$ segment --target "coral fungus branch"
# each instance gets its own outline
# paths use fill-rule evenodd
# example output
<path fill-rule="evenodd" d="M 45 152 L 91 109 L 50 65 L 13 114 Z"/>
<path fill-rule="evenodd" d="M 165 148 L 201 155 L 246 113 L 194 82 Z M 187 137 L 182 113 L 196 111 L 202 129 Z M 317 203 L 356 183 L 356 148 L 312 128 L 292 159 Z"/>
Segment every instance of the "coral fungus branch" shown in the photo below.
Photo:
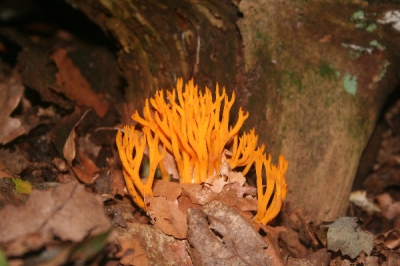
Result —
<path fill-rule="evenodd" d="M 253 129 L 239 137 L 238 132 L 249 115 L 240 108 L 238 114 L 238 120 L 230 126 L 229 115 L 235 99 L 235 93 L 229 98 L 224 87 L 221 91 L 217 83 L 214 101 L 211 91 L 206 87 L 204 92 L 200 91 L 191 79 L 184 87 L 183 79 L 178 79 L 176 88 L 166 92 L 166 99 L 163 91 L 156 91 L 154 98 L 145 101 L 142 117 L 137 111 L 132 115 L 132 119 L 138 123 L 138 131 L 133 127 L 125 126 L 123 132 L 119 131 L 116 137 L 116 141 L 122 164 L 124 176 L 128 190 L 133 199 L 138 206 L 146 211 L 145 196 L 152 196 L 152 187 L 157 167 L 161 170 L 164 181 L 169 179 L 164 162 L 164 157 L 173 158 L 174 162 L 173 168 L 178 174 L 181 183 L 199 183 L 211 180 L 238 167 L 242 167 L 242 175 L 246 174 L 252 165 L 255 165 L 257 178 L 258 210 L 254 220 L 259 223 L 265 224 L 272 220 L 278 213 L 286 196 L 287 190 L 285 175 L 288 164 L 284 156 L 279 156 L 279 164 L 275 167 L 271 162 L 271 156 L 264 153 L 264 146 L 257 147 L 258 137 Z M 150 162 L 150 167 L 147 179 L 138 175 L 145 152 Z"/>
<path fill-rule="evenodd" d="M 185 87 L 183 91 L 183 79 L 178 79 L 176 88 L 171 92 L 167 92 L 168 104 L 164 98 L 164 93 L 160 90 L 150 101 L 155 114 L 151 114 L 147 100 L 143 111 L 143 118 L 139 116 L 137 112 L 131 117 L 143 127 L 148 127 L 158 136 L 161 142 L 166 148 L 168 152 L 174 156 L 180 176 L 181 183 L 198 183 L 203 182 L 209 177 L 216 174 L 221 164 L 220 159 L 223 152 L 228 141 L 237 135 L 239 130 L 248 116 L 240 108 L 238 120 L 232 129 L 229 125 L 229 113 L 235 99 L 234 93 L 230 101 L 223 88 L 221 95 L 217 84 L 215 101 L 213 101 L 211 92 L 207 87 L 203 94 L 194 83 L 192 79 Z M 221 120 L 220 119 L 220 111 L 222 102 L 224 105 Z M 243 162 L 239 162 L 238 166 L 243 165 Z"/>
<path fill-rule="evenodd" d="M 271 162 L 271 156 L 266 157 L 263 151 L 261 149 L 256 152 L 255 162 L 257 179 L 257 188 L 258 204 L 257 213 L 254 219 L 256 222 L 265 224 L 271 221 L 280 211 L 282 204 L 286 197 L 287 191 L 287 187 L 285 175 L 288 165 L 288 163 L 284 156 L 279 156 L 279 164 L 275 167 Z M 265 168 L 265 183 L 266 187 L 264 193 L 263 176 L 262 169 Z"/>
<path fill-rule="evenodd" d="M 152 196 L 152 184 L 157 166 L 165 155 L 165 149 L 161 154 L 159 150 L 158 140 L 158 136 L 152 137 L 150 130 L 146 129 L 144 130 L 144 134 L 137 131 L 132 126 L 124 126 L 124 135 L 122 138 L 122 131 L 117 132 L 116 142 L 123 167 L 123 174 L 129 193 L 137 205 L 143 209 L 146 209 L 144 202 L 145 196 Z M 150 167 L 149 176 L 145 184 L 142 183 L 139 173 L 146 145 L 149 147 Z"/>

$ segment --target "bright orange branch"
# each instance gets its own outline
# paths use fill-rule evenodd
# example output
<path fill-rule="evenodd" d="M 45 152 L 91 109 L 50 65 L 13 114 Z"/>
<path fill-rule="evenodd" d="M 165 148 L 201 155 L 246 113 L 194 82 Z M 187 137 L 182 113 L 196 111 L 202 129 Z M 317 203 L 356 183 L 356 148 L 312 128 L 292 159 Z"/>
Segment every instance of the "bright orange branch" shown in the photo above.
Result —
<path fill-rule="evenodd" d="M 257 147 L 258 138 L 253 128 L 249 133 L 245 133 L 241 136 L 238 135 L 240 129 L 249 115 L 240 108 L 238 114 L 238 119 L 231 127 L 229 118 L 230 112 L 235 100 L 235 93 L 229 98 L 224 87 L 220 92 L 219 84 L 216 85 L 214 101 L 211 91 L 206 87 L 204 92 L 200 91 L 192 79 L 184 86 L 182 79 L 178 79 L 176 88 L 166 92 L 166 101 L 163 91 L 156 91 L 154 98 L 145 101 L 142 118 L 137 111 L 132 115 L 132 119 L 140 124 L 141 131 L 136 130 L 132 127 L 125 127 L 123 133 L 119 131 L 116 137 L 117 145 L 123 167 L 124 176 L 128 190 L 137 205 L 146 210 L 144 200 L 146 196 L 152 195 L 152 186 L 157 167 L 161 169 L 164 179 L 169 180 L 163 163 L 163 159 L 167 152 L 174 157 L 181 183 L 201 183 L 210 178 L 218 177 L 221 167 L 222 157 L 228 155 L 227 162 L 230 168 L 244 167 L 242 173 L 245 175 L 253 164 L 255 165 L 257 178 L 258 210 L 254 220 L 260 223 L 266 223 L 273 219 L 278 213 L 286 196 L 287 190 L 285 175 L 288 163 L 283 156 L 279 156 L 279 164 L 275 167 L 271 162 L 271 156 L 264 153 L 264 146 Z M 143 183 L 139 175 L 139 171 L 146 146 L 148 147 L 148 156 L 150 160 L 150 168 L 147 181 Z M 226 148 L 231 151 L 226 153 Z"/>

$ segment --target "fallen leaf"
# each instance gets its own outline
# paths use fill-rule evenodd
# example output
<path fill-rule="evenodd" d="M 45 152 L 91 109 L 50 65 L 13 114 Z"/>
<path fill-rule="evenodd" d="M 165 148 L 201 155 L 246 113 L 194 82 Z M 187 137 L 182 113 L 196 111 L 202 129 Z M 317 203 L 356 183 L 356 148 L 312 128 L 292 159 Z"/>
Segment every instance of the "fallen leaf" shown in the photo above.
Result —
<path fill-rule="evenodd" d="M 78 160 L 80 164 L 78 165 L 73 166 L 74 171 L 79 180 L 86 184 L 93 184 L 95 179 L 95 176 L 100 170 L 94 162 L 85 154 L 81 151 L 78 151 Z"/>
<path fill-rule="evenodd" d="M 118 237 L 118 242 L 121 250 L 115 255 L 120 258 L 120 263 L 123 265 L 139 265 L 144 266 L 149 265 L 149 261 L 145 250 L 141 245 L 139 241 L 136 239 L 127 238 L 126 236 L 122 236 Z"/>
<path fill-rule="evenodd" d="M 240 186 L 243 186 L 246 181 L 246 179 L 241 172 L 230 171 L 225 173 L 224 174 L 224 176 L 212 177 L 206 178 L 208 179 L 204 182 L 211 185 L 208 186 L 213 192 L 217 193 L 221 192 L 224 186 L 228 184 L 237 182 Z M 225 176 L 226 174 L 227 178 L 225 180 Z"/>
<path fill-rule="evenodd" d="M 187 217 L 186 213 L 182 212 L 179 207 L 177 200 L 171 201 L 168 200 L 164 197 L 146 197 L 145 201 L 148 209 L 147 212 L 151 219 L 152 224 L 166 234 L 174 237 L 180 239 L 186 238 L 187 228 Z"/>
<path fill-rule="evenodd" d="M 367 177 L 364 183 L 366 190 L 367 191 L 377 193 L 381 193 L 383 192 L 385 188 L 392 186 L 397 186 L 400 182 L 400 167 L 396 167 L 386 166 L 388 167 L 383 167 L 371 174 Z"/>
<path fill-rule="evenodd" d="M 170 244 L 169 246 L 174 256 L 174 261 L 181 261 L 183 260 L 187 263 L 181 265 L 189 266 L 193 265 L 193 264 L 189 255 L 187 251 L 187 248 L 188 244 L 186 240 L 181 240 L 183 241 L 176 241 Z"/>
<path fill-rule="evenodd" d="M 268 244 L 265 241 L 245 220 L 236 210 L 218 201 L 213 201 L 200 209 L 188 209 L 188 231 L 187 238 L 190 244 L 189 251 L 193 261 L 200 265 L 270 265 L 270 259 L 263 250 L 268 248 Z"/>
<path fill-rule="evenodd" d="M 333 223 L 327 226 L 329 228 L 327 234 L 327 249 L 335 252 L 340 251 L 343 255 L 347 255 L 354 259 L 363 251 L 368 255 L 370 255 L 374 246 L 374 238 L 372 234 L 366 231 L 362 230 L 359 224 L 359 219 L 355 217 L 340 217 Z"/>
<path fill-rule="evenodd" d="M 229 191 L 224 188 L 221 192 L 217 194 L 213 192 L 206 186 L 198 184 L 182 184 L 160 180 L 156 180 L 153 187 L 153 197 L 146 197 L 145 200 L 147 207 L 147 211 L 150 216 L 152 223 L 166 234 L 171 235 L 177 238 L 185 238 L 187 226 L 187 212 L 188 208 L 198 208 L 199 205 L 203 205 L 217 199 L 225 204 L 236 208 L 241 211 L 253 211 L 257 209 L 257 200 L 252 197 L 237 197 L 237 193 L 236 186 L 231 186 Z M 249 212 L 248 217 L 253 216 Z"/>
<path fill-rule="evenodd" d="M 73 166 L 72 168 L 76 176 L 82 183 L 87 184 L 93 184 L 94 180 L 94 176 L 88 173 L 83 169 L 82 168 L 77 166 Z"/>
<path fill-rule="evenodd" d="M 17 192 L 23 194 L 30 194 L 32 191 L 32 184 L 28 181 L 24 181 L 18 178 L 12 178 L 10 179 L 14 182 L 15 186 Z"/>
<path fill-rule="evenodd" d="M 257 199 L 253 197 L 237 197 L 237 192 L 235 189 L 227 190 L 225 188 L 219 193 L 215 199 L 220 201 L 228 206 L 237 208 L 238 210 L 245 211 L 256 211 L 257 209 Z"/>
<path fill-rule="evenodd" d="M 257 189 L 255 187 L 247 186 L 242 186 L 238 184 L 240 183 L 235 182 L 233 183 L 231 183 L 224 186 L 224 189 L 228 191 L 232 190 L 236 191 L 237 195 L 237 197 L 241 198 L 247 196 L 251 196 L 256 197 L 257 193 Z"/>
<path fill-rule="evenodd" d="M 6 167 L 3 161 L 3 160 L 0 159 L 0 178 L 6 178 L 4 177 L 8 178 L 13 176 L 13 174 L 8 167 Z"/>
<path fill-rule="evenodd" d="M 58 90 L 64 94 L 69 98 L 75 100 L 80 104 L 93 108 L 96 113 L 99 117 L 104 117 L 108 111 L 109 105 L 108 101 L 100 94 L 95 93 L 92 89 L 90 84 L 73 62 L 68 56 L 67 50 L 60 48 L 54 50 L 50 57 L 55 63 L 59 71 L 55 74 Z"/>
<path fill-rule="evenodd" d="M 56 238 L 65 241 L 81 242 L 85 237 L 96 235 L 109 230 L 111 224 L 104 212 L 101 198 L 85 191 L 83 186 L 75 182 L 60 185 L 52 191 L 45 191 L 33 190 L 30 196 L 26 202 L 20 206 L 6 205 L 0 212 L 0 246 L 7 256 L 19 256 L 27 252 L 39 249 Z"/>
<path fill-rule="evenodd" d="M 171 235 L 177 238 L 185 238 L 187 229 L 187 214 L 181 210 L 177 199 L 181 194 L 181 184 L 177 183 L 160 180 L 155 180 L 153 187 L 153 197 L 145 197 L 145 203 L 147 206 L 147 212 L 151 219 L 152 224 L 168 235 Z"/>
<path fill-rule="evenodd" d="M 182 194 L 183 194 L 189 197 L 194 204 L 198 204 L 203 205 L 210 202 L 216 198 L 217 197 L 217 193 L 215 193 L 208 188 L 208 187 L 197 184 L 182 184 Z"/>
<path fill-rule="evenodd" d="M 70 165 L 72 165 L 72 161 L 75 159 L 76 153 L 76 143 L 75 145 L 76 134 L 75 130 L 76 128 L 87 114 L 90 110 L 91 109 L 87 109 L 81 116 L 80 118 L 71 130 L 65 143 L 63 149 L 63 155 L 64 157 Z"/>
<path fill-rule="evenodd" d="M 0 210 L 9 204 L 11 204 L 16 205 L 21 204 L 26 201 L 29 196 L 28 194 L 22 194 L 17 192 L 15 188 L 15 183 L 10 179 L 12 178 L 0 178 Z"/>
<path fill-rule="evenodd" d="M 284 250 L 288 252 L 291 256 L 296 257 L 304 257 L 307 253 L 307 249 L 301 242 L 298 235 L 295 231 L 291 230 L 287 231 L 280 232 L 279 237 L 281 246 L 285 249 Z"/>
<path fill-rule="evenodd" d="M 330 261 L 331 254 L 326 251 L 328 250 L 324 249 L 319 249 L 319 250 L 302 258 L 298 258 L 289 256 L 288 261 L 286 265 L 289 266 L 300 266 L 313 265 L 328 266 Z"/>
<path fill-rule="evenodd" d="M 125 186 L 125 181 L 121 170 L 117 169 L 113 169 L 112 172 L 112 185 L 113 189 L 112 194 L 118 194 L 122 196 L 125 196 L 126 194 L 124 190 Z"/>
<path fill-rule="evenodd" d="M 181 266 L 192 265 L 191 259 L 188 253 L 182 250 L 182 246 L 187 246 L 188 244 L 186 240 L 177 240 L 173 237 L 165 234 L 160 230 L 153 226 L 136 222 L 131 212 L 123 214 L 126 221 L 126 228 L 118 228 L 119 234 L 120 236 L 124 236 L 133 241 L 138 241 L 145 251 L 150 265 L 174 265 Z M 183 253 L 187 255 L 182 255 Z"/>
<path fill-rule="evenodd" d="M 9 149 L 5 147 L 1 147 L 3 148 L 0 148 L 0 158 L 4 165 L 6 165 L 9 170 L 11 175 L 20 173 L 30 165 L 31 163 L 27 158 L 18 148 L 14 150 Z"/>
<path fill-rule="evenodd" d="M 380 208 L 382 211 L 382 215 L 388 219 L 388 220 L 392 220 L 400 215 L 400 202 L 398 202 L 394 201 L 392 197 L 388 193 L 384 193 L 376 196 L 376 200 L 378 201 Z"/>
<path fill-rule="evenodd" d="M 386 247 L 393 250 L 398 249 L 400 246 L 400 230 L 398 229 L 393 229 L 386 233 L 377 235 L 375 239 L 375 243 L 378 244 L 382 244 Z"/>
<path fill-rule="evenodd" d="M 20 119 L 12 117 L 11 116 L 12 113 L 18 105 L 21 100 L 23 94 L 24 88 L 17 70 L 14 70 L 11 76 L 7 77 L 0 76 L 0 105 L 2 108 L 0 115 L 0 125 L 1 129 L 0 134 L 0 143 L 5 144 L 24 134 L 28 133 L 27 132 Z"/>
<path fill-rule="evenodd" d="M 153 196 L 156 197 L 161 196 L 166 198 L 167 200 L 172 202 L 176 200 L 181 194 L 181 184 L 173 182 L 166 181 L 160 180 L 155 180 L 154 184 L 153 185 Z"/>

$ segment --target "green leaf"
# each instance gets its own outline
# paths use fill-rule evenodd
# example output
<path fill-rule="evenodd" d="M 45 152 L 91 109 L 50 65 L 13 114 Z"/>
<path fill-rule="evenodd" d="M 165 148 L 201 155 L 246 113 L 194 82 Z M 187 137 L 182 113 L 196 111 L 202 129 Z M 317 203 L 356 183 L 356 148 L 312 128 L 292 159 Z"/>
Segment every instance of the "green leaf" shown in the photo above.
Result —
<path fill-rule="evenodd" d="M 4 254 L 0 248 L 0 266 L 7 266 L 8 264 L 8 263 Z"/>
<path fill-rule="evenodd" d="M 32 190 L 32 184 L 28 181 L 24 181 L 20 179 L 16 178 L 12 178 L 12 180 L 16 186 L 15 189 L 16 189 L 18 193 L 23 194 L 30 194 Z"/>

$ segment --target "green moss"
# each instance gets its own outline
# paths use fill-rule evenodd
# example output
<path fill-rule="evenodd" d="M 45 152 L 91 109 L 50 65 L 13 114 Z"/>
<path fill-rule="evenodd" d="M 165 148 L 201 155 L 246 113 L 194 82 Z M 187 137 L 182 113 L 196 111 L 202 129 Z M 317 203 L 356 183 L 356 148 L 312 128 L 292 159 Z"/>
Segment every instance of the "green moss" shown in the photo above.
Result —
<path fill-rule="evenodd" d="M 359 58 L 362 54 L 362 51 L 360 50 L 351 50 L 350 49 L 349 54 L 350 59 L 355 60 Z"/>
<path fill-rule="evenodd" d="M 337 76 L 337 72 L 332 64 L 329 64 L 323 61 L 320 61 L 318 66 L 319 74 L 323 79 L 334 80 L 336 80 Z"/>
<path fill-rule="evenodd" d="M 297 91 L 298 93 L 302 93 L 302 81 L 301 77 L 292 72 L 289 73 L 290 85 L 293 86 L 297 87 Z"/>

